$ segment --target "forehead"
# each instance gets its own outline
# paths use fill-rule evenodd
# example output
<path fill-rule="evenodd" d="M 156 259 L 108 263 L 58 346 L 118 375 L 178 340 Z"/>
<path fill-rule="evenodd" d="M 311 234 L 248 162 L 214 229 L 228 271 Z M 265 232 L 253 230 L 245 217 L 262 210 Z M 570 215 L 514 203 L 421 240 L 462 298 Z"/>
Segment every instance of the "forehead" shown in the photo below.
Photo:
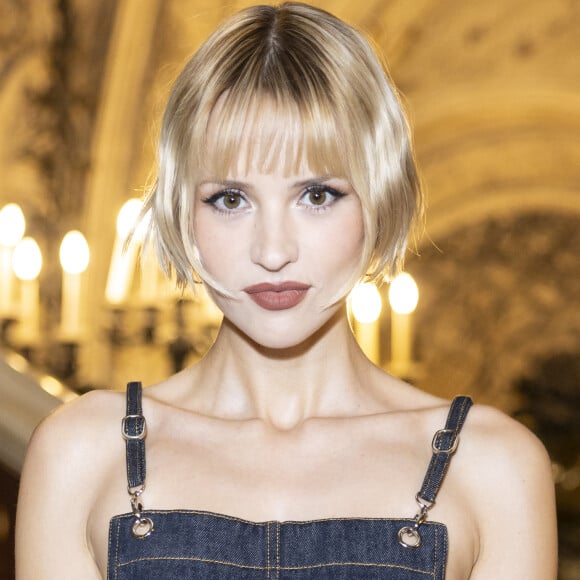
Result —
<path fill-rule="evenodd" d="M 252 172 L 270 173 L 275 172 L 288 176 L 313 173 L 348 177 L 348 172 L 337 147 L 339 140 L 336 127 L 328 128 L 324 131 L 314 125 L 312 119 L 294 104 L 280 104 L 267 97 L 255 98 L 245 104 L 228 99 L 226 94 L 220 98 L 213 109 L 208 121 L 205 152 L 203 159 L 204 170 L 216 176 L 224 177 Z"/>

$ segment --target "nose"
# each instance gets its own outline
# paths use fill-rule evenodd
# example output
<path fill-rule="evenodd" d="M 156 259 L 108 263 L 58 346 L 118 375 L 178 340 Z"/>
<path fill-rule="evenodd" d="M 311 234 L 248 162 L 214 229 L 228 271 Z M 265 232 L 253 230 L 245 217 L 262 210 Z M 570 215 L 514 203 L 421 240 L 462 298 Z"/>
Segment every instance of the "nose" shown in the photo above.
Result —
<path fill-rule="evenodd" d="M 298 244 L 295 229 L 289 215 L 274 215 L 270 212 L 264 212 L 255 220 L 251 252 L 251 258 L 252 262 L 271 272 L 281 271 L 286 265 L 296 261 L 298 254 Z"/>

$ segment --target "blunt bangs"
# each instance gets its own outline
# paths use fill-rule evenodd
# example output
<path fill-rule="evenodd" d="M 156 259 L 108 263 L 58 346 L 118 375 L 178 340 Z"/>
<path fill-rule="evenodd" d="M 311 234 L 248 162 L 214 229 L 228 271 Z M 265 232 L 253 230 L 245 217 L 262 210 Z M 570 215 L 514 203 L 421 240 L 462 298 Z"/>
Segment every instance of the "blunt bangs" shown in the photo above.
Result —
<path fill-rule="evenodd" d="M 232 90 L 219 102 L 214 113 L 215 119 L 202 161 L 202 169 L 215 176 L 224 177 L 233 172 L 240 171 L 247 172 L 255 168 L 266 174 L 280 169 L 285 175 L 298 174 L 305 163 L 314 172 L 320 175 L 333 175 L 347 177 L 347 169 L 342 161 L 345 153 L 343 149 L 344 137 L 336 123 L 316 102 L 298 103 L 287 100 L 275 102 L 270 96 L 255 95 L 250 103 L 241 104 Z M 306 119 L 318 119 L 312 123 Z"/>

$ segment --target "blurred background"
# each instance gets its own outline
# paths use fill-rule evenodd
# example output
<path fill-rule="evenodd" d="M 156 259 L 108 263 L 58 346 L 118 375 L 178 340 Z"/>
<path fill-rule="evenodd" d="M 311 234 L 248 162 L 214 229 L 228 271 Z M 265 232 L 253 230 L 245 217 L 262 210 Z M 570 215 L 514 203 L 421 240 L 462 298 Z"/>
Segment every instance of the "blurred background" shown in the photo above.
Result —
<path fill-rule="evenodd" d="M 402 283 L 362 289 L 350 301 L 354 329 L 364 349 L 377 364 L 433 393 L 449 398 L 460 391 L 511 414 L 536 432 L 552 455 L 559 510 L 561 580 L 580 579 L 580 0 L 321 0 L 313 2 L 366 32 L 383 53 L 409 113 L 428 201 L 427 232 L 411 250 Z M 224 16 L 252 2 L 201 0 L 0 0 L 0 580 L 13 579 L 13 532 L 18 480 L 26 444 L 35 425 L 56 406 L 94 388 L 123 388 L 127 380 L 157 381 L 201 357 L 212 341 L 221 317 L 204 294 L 177 293 L 147 254 L 139 270 L 139 238 L 123 255 L 121 247 L 155 163 L 154 147 L 163 105 L 172 81 L 187 58 Z"/>

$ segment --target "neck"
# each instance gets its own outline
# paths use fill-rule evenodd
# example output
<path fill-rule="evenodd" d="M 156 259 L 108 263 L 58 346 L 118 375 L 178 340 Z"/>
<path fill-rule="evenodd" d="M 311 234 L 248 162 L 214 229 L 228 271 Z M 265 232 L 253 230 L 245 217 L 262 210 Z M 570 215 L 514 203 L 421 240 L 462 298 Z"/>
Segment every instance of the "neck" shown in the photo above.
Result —
<path fill-rule="evenodd" d="M 288 349 L 269 349 L 256 344 L 225 320 L 213 347 L 200 364 L 192 369 L 196 376 L 195 406 L 205 413 L 217 416 L 242 419 L 259 418 L 279 429 L 290 429 L 311 417 L 352 415 L 352 408 L 360 406 L 361 391 L 373 366 L 362 353 L 351 333 L 344 307 L 307 341 Z"/>

